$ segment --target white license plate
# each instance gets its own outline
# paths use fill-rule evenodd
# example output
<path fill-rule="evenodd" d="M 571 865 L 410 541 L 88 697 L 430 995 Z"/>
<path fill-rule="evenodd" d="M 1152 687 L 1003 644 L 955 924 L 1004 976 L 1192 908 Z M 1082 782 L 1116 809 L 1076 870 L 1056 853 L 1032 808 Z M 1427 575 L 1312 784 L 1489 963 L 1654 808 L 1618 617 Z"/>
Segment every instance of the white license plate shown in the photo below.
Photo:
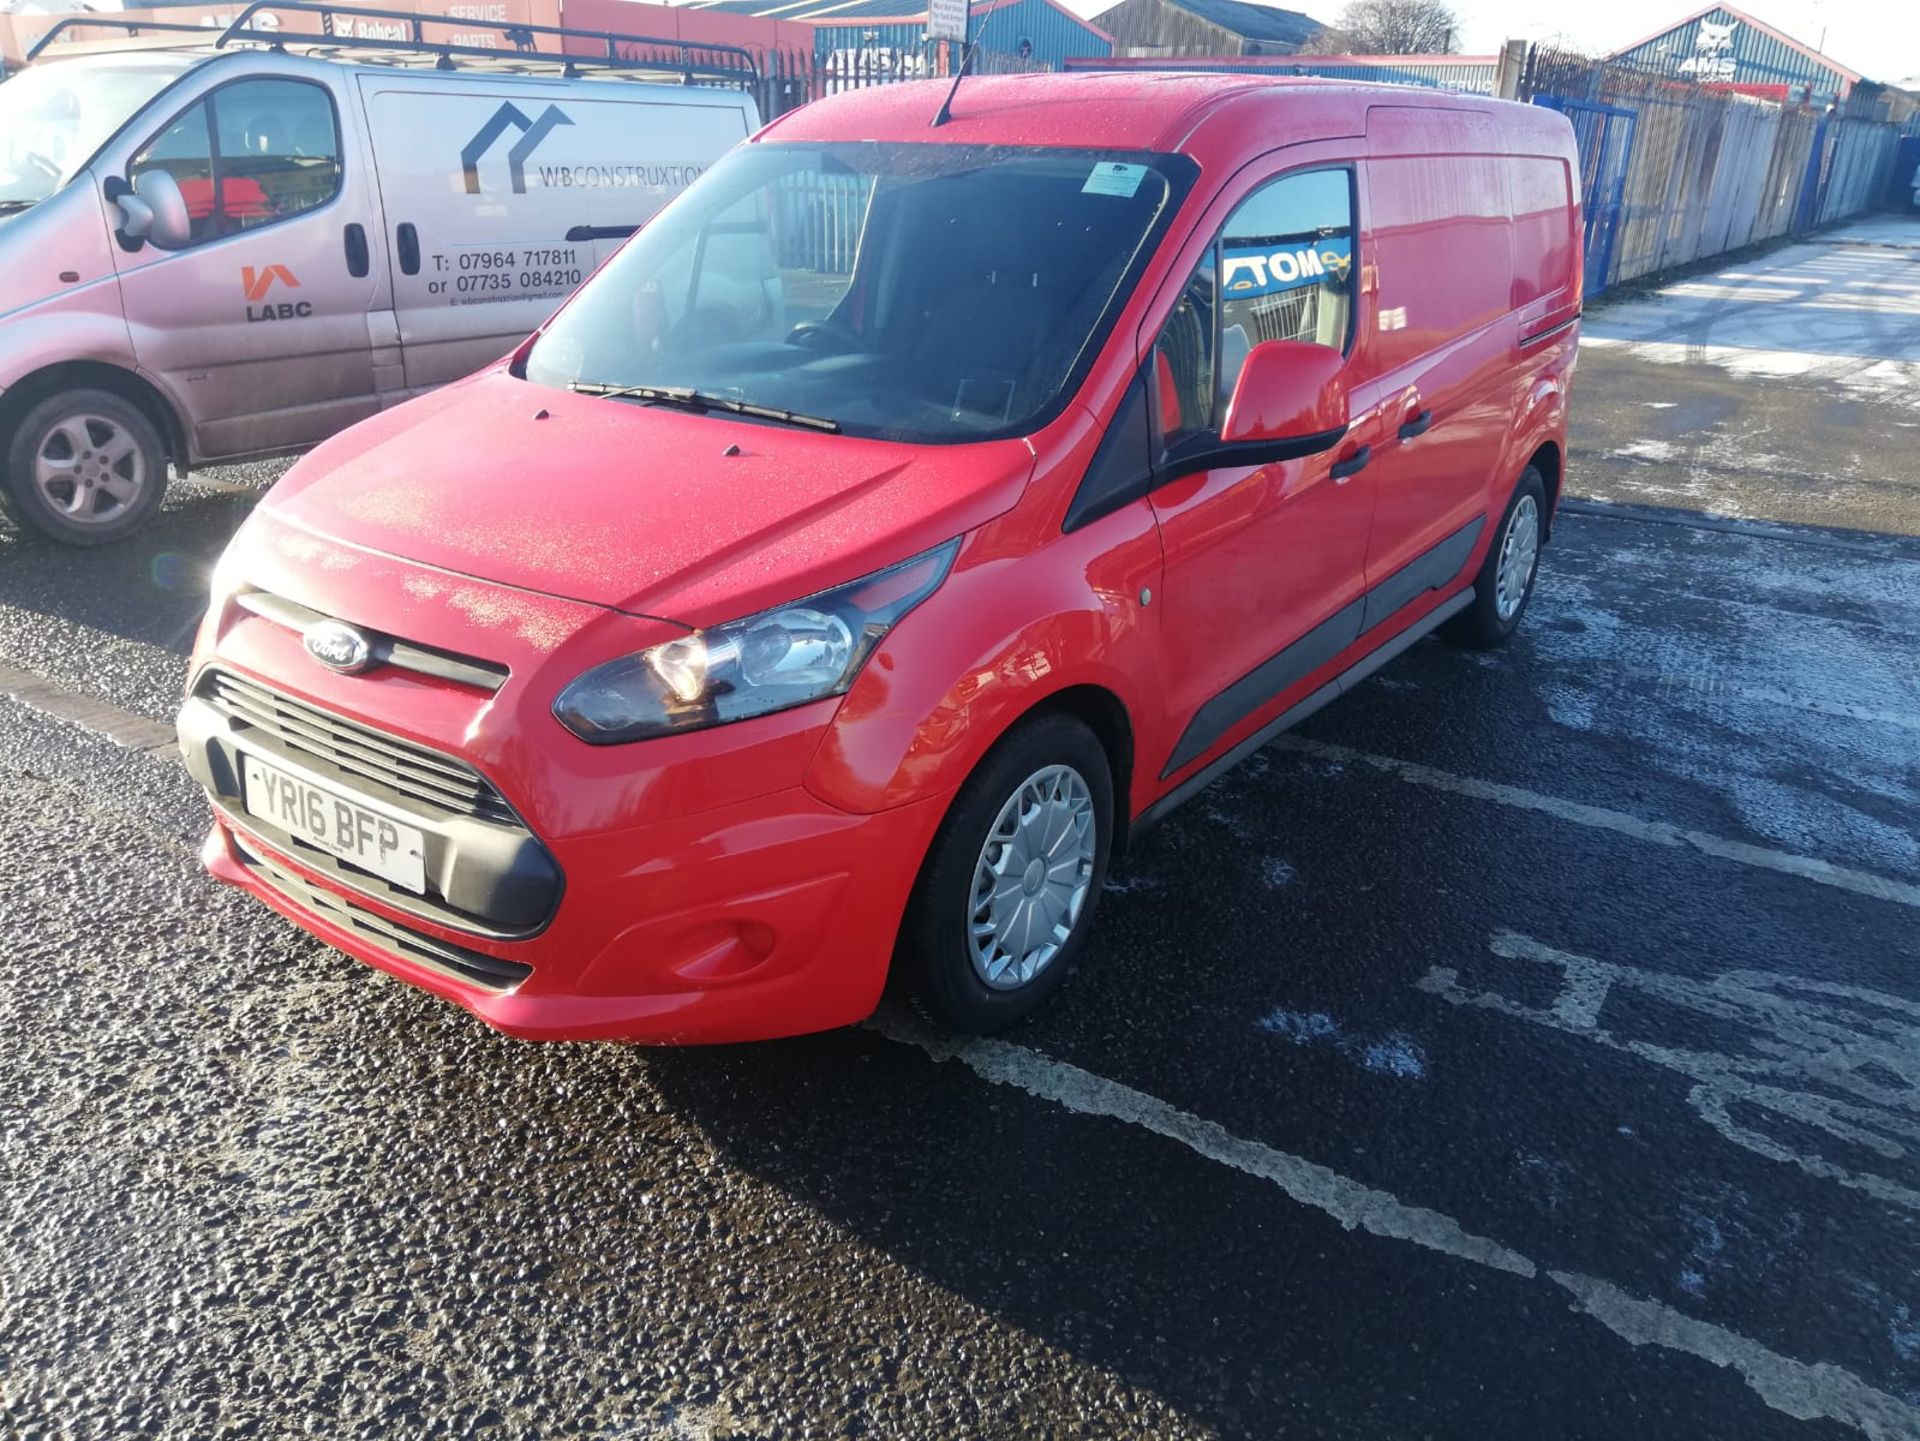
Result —
<path fill-rule="evenodd" d="M 245 806 L 248 812 L 340 859 L 348 861 L 418 895 L 425 892 L 424 833 L 345 796 L 273 768 L 251 754 L 242 751 Z"/>

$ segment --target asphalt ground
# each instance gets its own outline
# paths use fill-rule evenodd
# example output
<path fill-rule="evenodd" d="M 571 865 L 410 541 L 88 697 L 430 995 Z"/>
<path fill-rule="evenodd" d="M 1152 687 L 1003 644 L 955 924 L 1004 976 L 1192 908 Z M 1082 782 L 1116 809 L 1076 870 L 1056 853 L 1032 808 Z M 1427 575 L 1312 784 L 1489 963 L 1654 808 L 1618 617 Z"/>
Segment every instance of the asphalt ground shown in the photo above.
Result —
<path fill-rule="evenodd" d="M 962 1043 L 885 1014 L 871 1027 L 763 1046 L 687 1051 L 517 1043 L 318 944 L 197 870 L 206 806 L 171 758 L 138 747 L 171 714 L 207 568 L 269 474 L 256 468 L 178 487 L 159 523 L 129 546 L 82 554 L 0 537 L 0 695 L 0 776 L 0 1045 L 10 1083 L 0 1095 L 0 1432 L 8 1436 L 1177 1437 L 1920 1437 L 1920 472 L 1920 384 L 1837 381 L 1835 354 L 1756 342 L 1723 295 L 1686 292 L 1596 311 L 1578 382 L 1571 491 L 1521 635 L 1494 656 L 1424 644 L 1187 806 L 1110 878 L 1093 943 L 1056 1005 L 1003 1041 Z M 1919 226 L 1829 237 L 1808 263 L 1866 260 L 1877 292 L 1856 361 L 1920 347 Z"/>

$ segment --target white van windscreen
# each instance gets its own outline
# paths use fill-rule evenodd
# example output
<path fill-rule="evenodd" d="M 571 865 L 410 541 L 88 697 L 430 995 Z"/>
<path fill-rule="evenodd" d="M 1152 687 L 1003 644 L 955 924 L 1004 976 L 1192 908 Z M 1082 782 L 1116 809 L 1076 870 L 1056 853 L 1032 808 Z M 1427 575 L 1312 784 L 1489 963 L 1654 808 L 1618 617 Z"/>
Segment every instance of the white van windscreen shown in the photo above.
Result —
<path fill-rule="evenodd" d="M 155 65 L 113 66 L 84 61 L 68 61 L 29 68 L 0 86 L 0 213 L 33 205 L 58 190 L 134 115 L 179 76 L 180 69 Z"/>
<path fill-rule="evenodd" d="M 530 352 L 525 373 L 533 382 L 559 387 L 686 390 L 826 420 L 848 433 L 918 441 L 970 440 L 1023 432 L 1056 408 L 1106 333 L 1120 300 L 1187 182 L 1189 163 L 1172 157 L 1026 148 L 852 143 L 831 145 L 755 145 L 736 150 L 663 211 L 557 316 Z"/>

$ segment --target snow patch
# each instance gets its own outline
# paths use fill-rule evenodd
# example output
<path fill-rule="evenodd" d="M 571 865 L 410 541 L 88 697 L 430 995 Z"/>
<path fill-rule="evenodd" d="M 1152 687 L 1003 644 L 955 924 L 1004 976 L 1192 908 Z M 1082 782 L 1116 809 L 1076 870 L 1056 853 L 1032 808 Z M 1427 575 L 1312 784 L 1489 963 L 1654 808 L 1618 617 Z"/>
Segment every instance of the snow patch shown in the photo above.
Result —
<path fill-rule="evenodd" d="M 1278 1007 L 1256 1023 L 1258 1029 L 1300 1046 L 1327 1046 L 1371 1072 L 1401 1079 L 1418 1080 L 1425 1077 L 1427 1062 L 1423 1051 L 1409 1036 L 1395 1031 L 1374 1039 L 1356 1037 L 1346 1032 L 1333 1017 L 1324 1011 L 1303 1012 Z"/>

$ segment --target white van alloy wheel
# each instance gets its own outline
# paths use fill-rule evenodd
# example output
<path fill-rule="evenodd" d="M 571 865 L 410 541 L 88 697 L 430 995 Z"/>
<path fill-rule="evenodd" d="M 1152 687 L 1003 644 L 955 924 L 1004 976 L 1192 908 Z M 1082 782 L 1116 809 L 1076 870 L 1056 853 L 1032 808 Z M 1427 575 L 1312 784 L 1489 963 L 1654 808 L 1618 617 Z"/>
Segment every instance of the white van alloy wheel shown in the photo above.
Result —
<path fill-rule="evenodd" d="M 1096 855 L 1096 820 L 1092 796 L 1084 777 L 1070 765 L 1049 765 L 1026 778 L 1005 802 L 990 829 L 975 866 L 968 919 L 969 952 L 977 975 L 992 990 L 1011 990 L 1028 984 L 1052 962 L 1073 932 L 1089 894 Z"/>
<path fill-rule="evenodd" d="M 45 430 L 33 452 L 34 481 L 50 509 L 65 519 L 81 524 L 95 524 L 115 519 L 139 500 L 149 483 L 148 466 L 138 441 L 117 421 L 96 413 L 81 412 L 61 417 Z"/>
<path fill-rule="evenodd" d="M 1513 510 L 1501 540 L 1501 548 L 1495 580 L 1497 613 L 1502 622 L 1511 619 L 1524 600 L 1537 561 L 1539 542 L 1539 511 L 1533 495 L 1523 495 Z"/>

